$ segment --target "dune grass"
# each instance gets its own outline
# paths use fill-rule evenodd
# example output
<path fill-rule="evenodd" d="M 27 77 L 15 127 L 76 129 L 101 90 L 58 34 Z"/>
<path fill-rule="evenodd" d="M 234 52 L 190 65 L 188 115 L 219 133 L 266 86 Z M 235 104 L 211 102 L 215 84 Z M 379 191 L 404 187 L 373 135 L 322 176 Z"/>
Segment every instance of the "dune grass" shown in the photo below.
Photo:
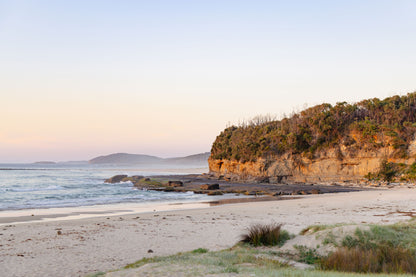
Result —
<path fill-rule="evenodd" d="M 291 268 L 286 264 L 275 260 L 277 253 L 270 248 L 262 247 L 252 247 L 247 244 L 241 243 L 227 250 L 217 251 L 210 251 L 206 252 L 199 249 L 192 251 L 169 256 L 161 257 L 145 258 L 127 266 L 120 270 L 129 270 L 128 276 L 152 276 L 159 277 L 168 275 L 171 276 L 205 276 L 209 275 L 228 276 L 258 276 L 271 277 L 280 276 L 303 277 L 352 277 L 373 276 L 382 277 L 386 276 L 393 277 L 398 276 L 403 277 L 412 275 L 401 275 L 365 274 L 347 273 L 317 270 L 303 270 Z M 102 276 L 101 273 L 94 276 Z"/>
<path fill-rule="evenodd" d="M 316 269 L 310 270 L 294 269 L 281 260 L 279 248 L 264 245 L 280 245 L 291 236 L 281 229 L 281 225 L 277 224 L 251 226 L 242 241 L 232 248 L 220 251 L 209 251 L 203 248 L 199 248 L 192 251 L 164 257 L 145 258 L 128 265 L 120 270 L 130 270 L 129 276 L 165 276 L 169 273 L 173 276 L 204 276 L 208 275 L 229 276 L 302 276 L 308 277 L 323 276 L 337 277 L 342 276 L 378 276 L 413 276 L 416 272 L 416 224 L 414 220 L 404 223 L 382 226 L 372 224 L 368 230 L 356 229 L 353 235 L 345 236 L 335 251 L 326 256 L 319 256 L 315 250 L 304 247 L 298 247 L 300 262 L 316 265 Z M 106 276 L 101 272 L 97 272 L 94 276 Z M 316 227 L 316 229 L 332 229 L 327 226 L 324 228 Z M 254 245 L 263 247 L 253 247 Z"/>
<path fill-rule="evenodd" d="M 256 224 L 249 227 L 247 233 L 242 235 L 241 242 L 249 243 L 254 246 L 261 246 L 259 245 L 268 246 L 283 245 L 285 241 L 287 241 L 291 237 L 289 233 L 281 229 L 282 224 L 267 224 L 269 225 Z"/>
<path fill-rule="evenodd" d="M 350 248 L 344 247 L 339 249 L 327 257 L 324 258 L 320 261 L 322 269 L 327 270 L 333 270 L 347 272 L 376 273 L 405 273 L 416 274 L 416 259 L 415 252 L 410 250 L 399 247 L 398 248 L 385 246 L 381 246 L 374 249 L 363 249 L 359 247 Z"/>
<path fill-rule="evenodd" d="M 415 249 L 416 243 L 416 225 L 414 221 L 410 222 L 384 226 L 376 225 L 372 225 L 368 231 L 357 229 L 353 236 L 349 235 L 342 240 L 342 247 L 338 249 L 333 253 L 321 259 L 320 262 L 322 269 L 350 272 L 379 273 L 407 273 L 416 274 L 416 253 Z"/>

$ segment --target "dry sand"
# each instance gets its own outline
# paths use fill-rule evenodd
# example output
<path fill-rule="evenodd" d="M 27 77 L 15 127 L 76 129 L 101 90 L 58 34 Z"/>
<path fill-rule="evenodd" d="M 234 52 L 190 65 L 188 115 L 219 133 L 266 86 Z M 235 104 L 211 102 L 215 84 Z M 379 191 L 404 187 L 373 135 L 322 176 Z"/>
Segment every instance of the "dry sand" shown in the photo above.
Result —
<path fill-rule="evenodd" d="M 157 256 L 192 250 L 200 247 L 216 250 L 230 247 L 238 241 L 240 235 L 251 223 L 284 223 L 284 229 L 296 234 L 305 227 L 315 224 L 356 223 L 392 223 L 409 219 L 416 211 L 416 189 L 401 188 L 367 191 L 304 196 L 300 199 L 281 201 L 242 203 L 210 207 L 206 205 L 179 207 L 192 209 L 165 211 L 131 211 L 129 205 L 117 206 L 117 215 L 110 216 L 102 214 L 97 209 L 90 214 L 78 213 L 64 221 L 57 217 L 50 217 L 44 222 L 9 223 L 12 221 L 24 221 L 31 217 L 22 217 L 27 210 L 13 215 L 18 217 L 3 222 L 0 226 L 0 276 L 83 276 L 88 273 L 115 269 L 145 257 Z M 5 213 L 0 215 L 5 221 Z M 69 211 L 62 211 L 63 216 Z M 150 248 L 154 253 L 147 253 Z"/>

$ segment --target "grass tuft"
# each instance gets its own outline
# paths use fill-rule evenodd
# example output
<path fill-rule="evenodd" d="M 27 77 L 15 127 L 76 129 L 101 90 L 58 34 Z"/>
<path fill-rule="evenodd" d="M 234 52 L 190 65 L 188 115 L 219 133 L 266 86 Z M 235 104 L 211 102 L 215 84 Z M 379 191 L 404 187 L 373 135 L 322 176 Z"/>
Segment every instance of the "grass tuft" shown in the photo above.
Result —
<path fill-rule="evenodd" d="M 210 250 L 203 248 L 200 248 L 196 249 L 190 252 L 192 253 L 199 254 L 206 253 Z"/>
<path fill-rule="evenodd" d="M 258 246 L 262 245 L 267 246 L 283 245 L 286 240 L 290 239 L 290 235 L 287 231 L 281 230 L 281 224 L 270 224 L 266 225 L 256 224 L 248 228 L 248 233 L 242 235 L 241 242 L 249 243 L 254 246 Z"/>

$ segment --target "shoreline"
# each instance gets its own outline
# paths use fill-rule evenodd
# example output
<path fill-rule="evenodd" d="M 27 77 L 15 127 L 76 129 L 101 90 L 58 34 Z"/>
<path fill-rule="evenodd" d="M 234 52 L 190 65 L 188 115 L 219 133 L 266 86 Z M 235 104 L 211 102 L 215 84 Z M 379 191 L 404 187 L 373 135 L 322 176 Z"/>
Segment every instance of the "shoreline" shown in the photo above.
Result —
<path fill-rule="evenodd" d="M 177 202 L 178 201 L 158 202 L 134 203 L 128 202 L 122 203 L 69 207 L 62 207 L 13 210 L 0 211 L 0 227 L 10 224 L 34 223 L 67 220 L 73 220 L 100 217 L 119 216 L 156 212 L 175 211 L 179 211 L 195 209 L 203 209 L 215 206 L 243 203 L 271 201 L 278 201 L 296 199 L 301 197 L 279 197 L 267 196 L 249 197 L 245 196 L 237 197 L 228 197 L 225 195 L 222 197 L 216 197 L 212 200 L 193 200 Z"/>
<path fill-rule="evenodd" d="M 0 266 L 6 276 L 83 276 L 95 272 L 117 269 L 146 257 L 163 256 L 204 248 L 214 251 L 232 247 L 250 225 L 258 223 L 282 223 L 284 229 L 295 235 L 308 226 L 321 224 L 328 225 L 343 223 L 372 224 L 390 224 L 411 219 L 416 213 L 416 188 L 395 188 L 387 189 L 308 195 L 288 201 L 268 201 L 239 203 L 190 209 L 164 210 L 106 216 L 98 214 L 88 218 L 34 222 L 24 222 L 17 224 L 3 224 L 0 228 Z"/>

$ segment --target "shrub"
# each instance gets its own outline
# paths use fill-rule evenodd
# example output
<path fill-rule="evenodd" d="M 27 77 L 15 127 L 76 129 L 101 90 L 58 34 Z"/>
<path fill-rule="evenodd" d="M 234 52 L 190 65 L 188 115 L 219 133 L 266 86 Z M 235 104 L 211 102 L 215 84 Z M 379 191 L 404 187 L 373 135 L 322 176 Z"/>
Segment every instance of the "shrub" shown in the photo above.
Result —
<path fill-rule="evenodd" d="M 397 173 L 397 171 L 394 163 L 388 162 L 385 160 L 384 159 L 381 163 L 380 169 L 379 172 L 380 177 L 385 181 L 390 182 Z"/>
<path fill-rule="evenodd" d="M 364 177 L 370 180 L 372 179 L 375 180 L 381 180 L 385 181 L 390 182 L 394 179 L 393 178 L 399 174 L 399 169 L 398 165 L 392 162 L 388 162 L 387 160 L 382 160 L 379 167 L 378 171 L 374 173 L 369 173 L 366 175 Z"/>
<path fill-rule="evenodd" d="M 413 274 L 416 273 L 416 257 L 414 251 L 400 247 L 382 246 L 375 249 L 363 249 L 359 247 L 349 248 L 345 247 L 339 249 L 327 257 L 321 259 L 321 267 L 325 270 L 332 270 L 348 272 L 375 273 L 409 273 Z"/>
<path fill-rule="evenodd" d="M 256 224 L 248 228 L 248 233 L 243 235 L 241 241 L 256 246 L 264 245 L 267 246 L 282 245 L 286 240 L 290 239 L 290 235 L 287 231 L 281 230 L 281 224 L 270 224 L 266 225 Z"/>
<path fill-rule="evenodd" d="M 371 226 L 369 230 L 364 230 L 356 229 L 354 236 L 350 235 L 346 236 L 342 242 L 343 247 L 326 257 L 321 259 L 321 265 L 323 269 L 354 272 L 377 273 L 416 273 L 416 254 L 415 250 L 416 242 L 416 227 L 413 222 L 405 224 L 398 224 L 386 226 Z"/>
<path fill-rule="evenodd" d="M 298 255 L 299 257 L 297 260 L 297 261 L 308 264 L 315 264 L 319 262 L 321 257 L 317 252 L 317 250 L 312 248 L 309 248 L 305 246 L 299 245 L 295 245 L 295 249 L 298 251 Z"/>

